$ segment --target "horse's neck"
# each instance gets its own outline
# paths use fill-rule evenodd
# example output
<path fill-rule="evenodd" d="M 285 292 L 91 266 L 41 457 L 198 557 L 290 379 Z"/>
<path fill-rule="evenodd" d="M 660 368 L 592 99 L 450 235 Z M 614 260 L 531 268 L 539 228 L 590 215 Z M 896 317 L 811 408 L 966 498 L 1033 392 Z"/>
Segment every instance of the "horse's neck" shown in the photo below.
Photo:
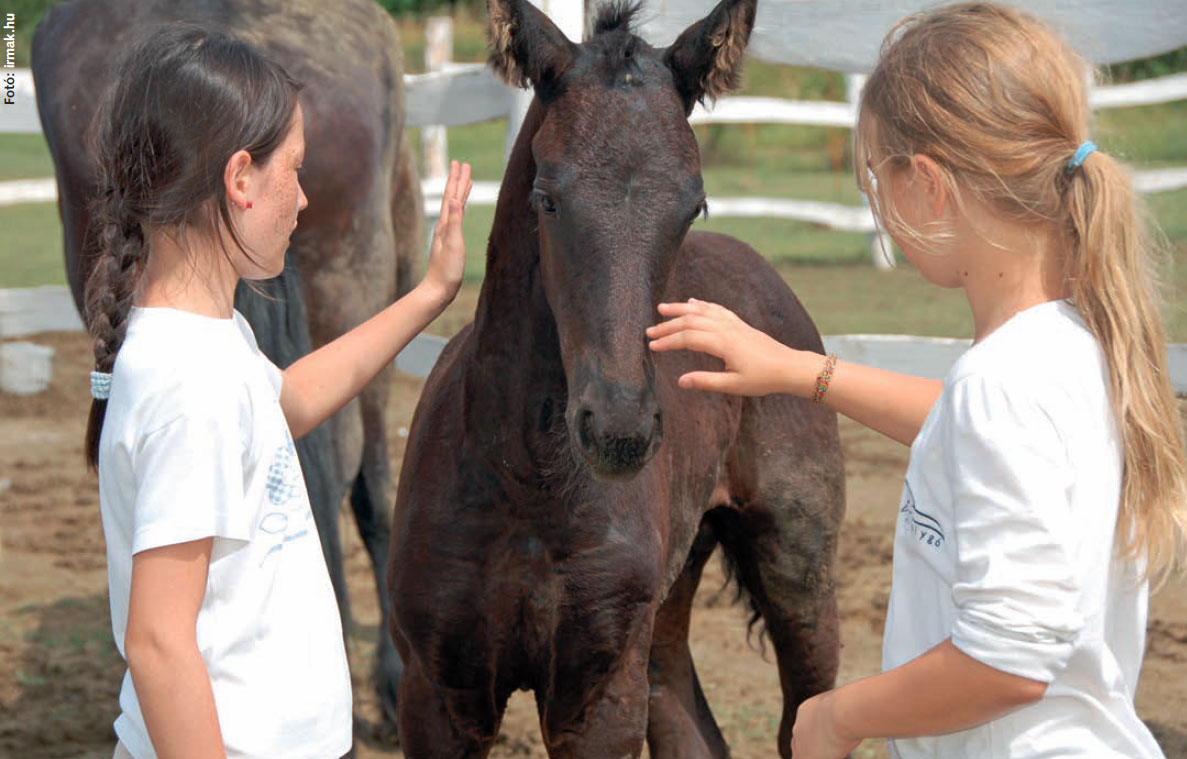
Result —
<path fill-rule="evenodd" d="M 476 311 L 473 332 L 474 347 L 473 360 L 466 372 L 466 396 L 471 422 L 499 433 L 500 445 L 516 447 L 521 442 L 531 448 L 536 440 L 556 424 L 563 424 L 565 383 L 555 322 L 539 281 L 538 222 L 528 203 L 536 169 L 529 145 L 542 117 L 539 104 L 533 102 L 510 157 L 500 191 L 488 249 L 486 272 Z M 550 416 L 537 407 L 553 408 L 559 415 L 546 424 L 540 418 Z"/>
<path fill-rule="evenodd" d="M 531 152 L 531 139 L 541 124 L 542 112 L 539 102 L 533 101 L 524 121 L 509 159 L 501 186 L 487 252 L 486 272 L 476 311 L 474 330 L 482 338 L 496 337 L 504 340 L 523 328 L 536 317 L 545 316 L 551 321 L 551 314 L 534 314 L 538 307 L 548 308 L 538 284 L 539 253 L 536 216 L 528 206 L 536 169 Z"/>

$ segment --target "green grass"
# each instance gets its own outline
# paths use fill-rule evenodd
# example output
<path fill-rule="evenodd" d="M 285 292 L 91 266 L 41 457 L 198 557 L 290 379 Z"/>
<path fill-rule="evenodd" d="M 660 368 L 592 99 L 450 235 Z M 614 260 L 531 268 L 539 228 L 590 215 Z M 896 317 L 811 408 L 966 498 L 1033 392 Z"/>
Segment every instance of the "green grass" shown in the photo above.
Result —
<path fill-rule="evenodd" d="M 41 134 L 2 134 L 0 138 L 0 181 L 52 177 L 54 173 L 54 166 L 44 138 Z"/>
<path fill-rule="evenodd" d="M 51 284 L 66 284 L 66 279 L 63 261 L 61 227 L 55 203 L 0 206 L 0 288 L 20 288 Z"/>

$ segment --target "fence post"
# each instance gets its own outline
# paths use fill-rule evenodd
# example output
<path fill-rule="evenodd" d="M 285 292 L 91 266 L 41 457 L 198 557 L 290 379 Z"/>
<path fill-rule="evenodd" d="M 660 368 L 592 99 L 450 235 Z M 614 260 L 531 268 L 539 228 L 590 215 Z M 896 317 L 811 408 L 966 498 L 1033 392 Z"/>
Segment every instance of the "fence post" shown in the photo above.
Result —
<path fill-rule="evenodd" d="M 425 34 L 425 68 L 427 72 L 441 71 L 447 67 L 452 58 L 452 19 L 447 16 L 435 16 L 427 19 Z M 422 159 L 425 177 L 430 180 L 441 180 L 448 175 L 448 160 L 447 131 L 444 125 L 422 126 L 420 133 Z"/>
<path fill-rule="evenodd" d="M 884 270 L 894 268 L 895 262 L 893 243 L 889 235 L 884 231 L 877 229 L 870 235 L 869 249 L 871 261 L 875 268 Z M 846 74 L 846 100 L 853 108 L 855 118 L 861 92 L 867 77 L 863 74 Z M 864 206 L 869 207 L 869 199 L 864 194 L 862 198 Z M 855 135 L 855 129 L 850 131 Z"/>
<path fill-rule="evenodd" d="M 571 41 L 579 42 L 583 39 L 584 25 L 584 0 L 531 0 L 540 10 L 544 12 Z M 517 90 L 512 96 L 509 110 L 505 146 L 505 158 L 510 156 L 524 118 L 534 95 L 531 90 Z"/>

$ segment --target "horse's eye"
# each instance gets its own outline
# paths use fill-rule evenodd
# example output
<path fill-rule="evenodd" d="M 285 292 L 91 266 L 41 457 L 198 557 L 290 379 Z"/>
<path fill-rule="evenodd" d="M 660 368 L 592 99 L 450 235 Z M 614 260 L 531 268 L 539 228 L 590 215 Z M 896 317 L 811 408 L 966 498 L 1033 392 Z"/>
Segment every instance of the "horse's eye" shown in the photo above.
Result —
<path fill-rule="evenodd" d="M 708 206 L 706 201 L 701 201 L 701 202 L 687 221 L 687 225 L 691 226 L 695 222 L 698 217 L 702 217 L 708 220 Z"/>
<path fill-rule="evenodd" d="M 536 191 L 535 196 L 539 208 L 545 215 L 552 216 L 556 216 L 558 211 L 557 207 L 553 199 L 548 195 L 540 191 Z"/>

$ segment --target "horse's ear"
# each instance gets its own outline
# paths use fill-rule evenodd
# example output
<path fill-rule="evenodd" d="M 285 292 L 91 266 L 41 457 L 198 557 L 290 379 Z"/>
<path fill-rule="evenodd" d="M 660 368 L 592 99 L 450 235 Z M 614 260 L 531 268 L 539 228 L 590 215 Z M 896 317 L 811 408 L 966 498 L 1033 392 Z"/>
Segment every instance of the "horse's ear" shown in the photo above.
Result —
<path fill-rule="evenodd" d="M 696 102 L 703 102 L 706 97 L 713 99 L 736 88 L 740 83 L 742 59 L 754 23 L 757 0 L 722 0 L 706 17 L 687 28 L 665 52 L 664 59 L 674 76 L 676 86 L 684 101 L 686 112 L 690 113 Z"/>
<path fill-rule="evenodd" d="M 487 0 L 489 21 L 488 40 L 490 50 L 488 62 L 495 71 L 506 83 L 523 88 L 530 86 L 535 87 L 556 79 L 571 65 L 576 53 L 576 47 L 550 19 L 527 0 Z"/>

